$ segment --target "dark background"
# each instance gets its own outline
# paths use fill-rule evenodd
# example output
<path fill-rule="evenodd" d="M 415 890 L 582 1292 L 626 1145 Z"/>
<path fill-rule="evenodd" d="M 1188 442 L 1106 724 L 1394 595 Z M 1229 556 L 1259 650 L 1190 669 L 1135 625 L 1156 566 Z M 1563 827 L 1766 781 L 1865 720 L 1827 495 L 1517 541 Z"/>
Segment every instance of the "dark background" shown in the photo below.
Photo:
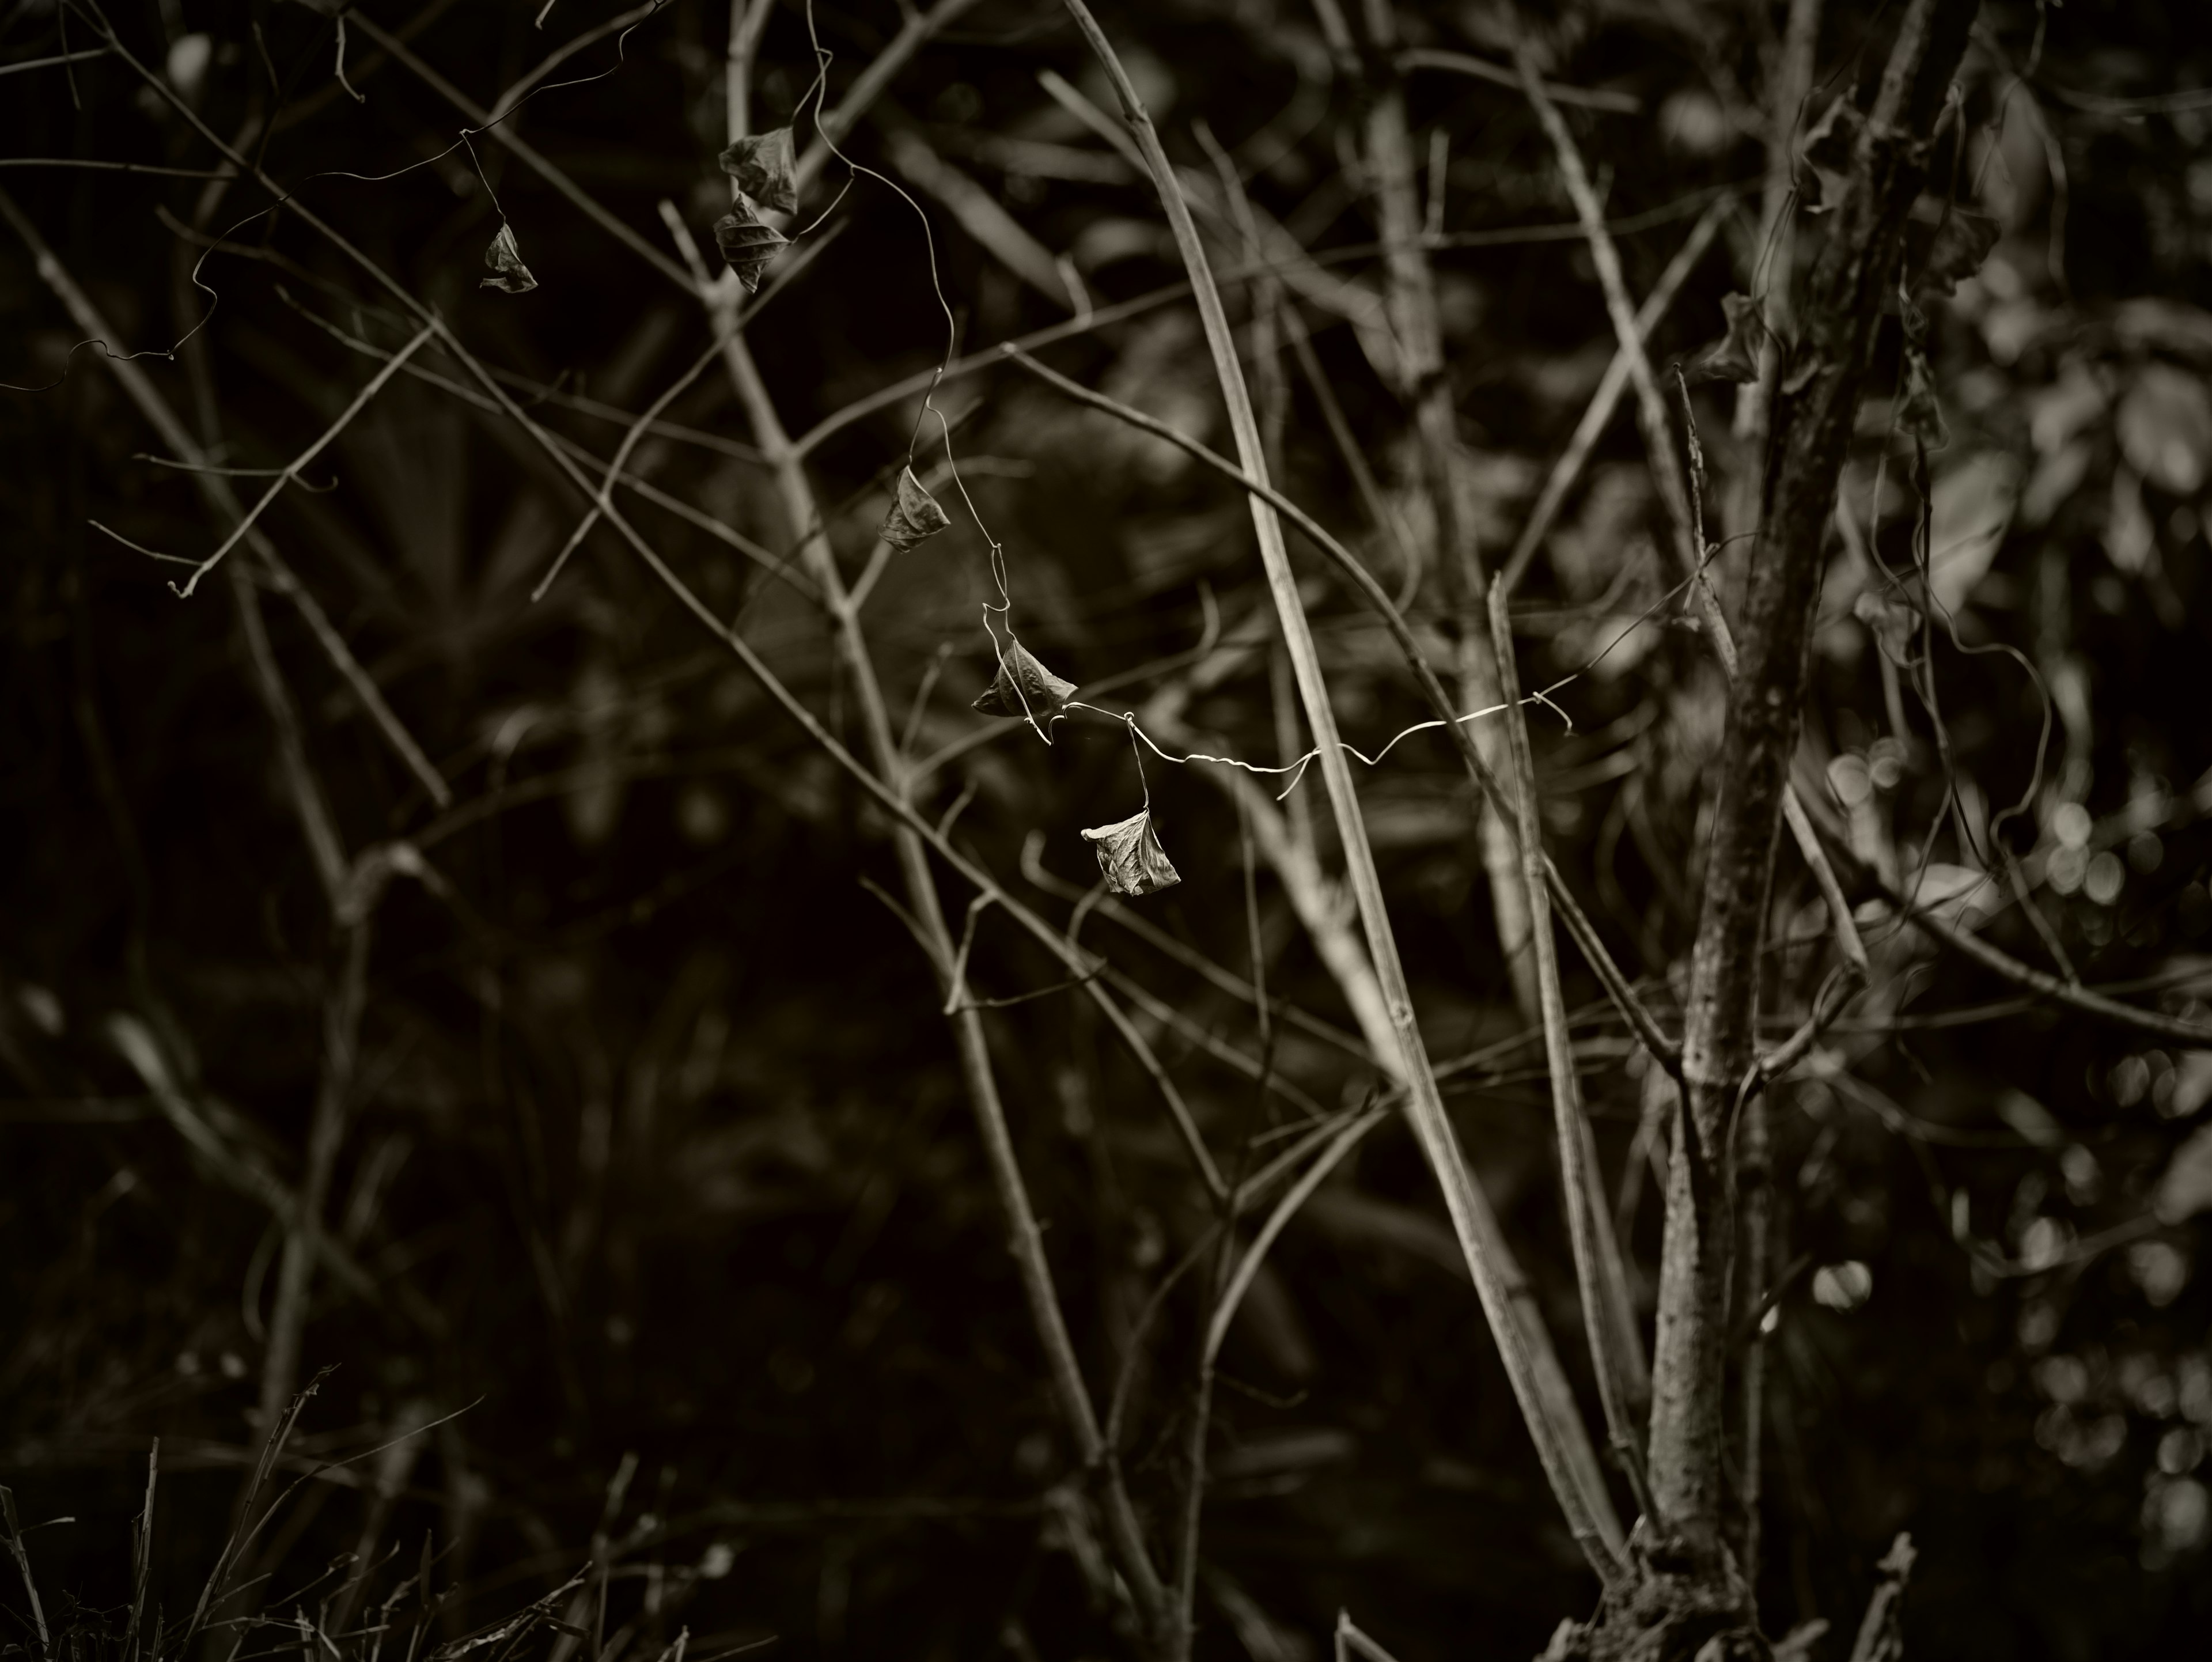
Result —
<path fill-rule="evenodd" d="M 779 1654 L 951 1657 L 992 1654 L 1017 1621 L 1038 1656 L 1110 1654 L 1119 1643 L 1081 1568 L 1091 1546 L 927 962 L 859 878 L 893 884 L 880 819 L 610 535 L 530 603 L 579 508 L 507 424 L 403 376 L 309 472 L 330 494 L 288 493 L 264 524 L 453 785 L 441 816 L 384 746 L 281 595 L 264 595 L 279 655 L 348 847 L 414 838 L 441 880 L 397 881 L 376 916 L 362 1060 L 331 1207 L 333 1227 L 387 1287 L 405 1285 L 436 1320 L 322 1282 L 307 1365 L 331 1369 L 301 1418 L 296 1452 L 354 1454 L 456 1414 L 351 1487 L 307 1483 L 262 1539 L 272 1611 L 338 1553 L 395 1549 L 410 1568 L 427 1531 L 458 1635 L 568 1576 L 596 1531 L 628 1539 L 609 1623 L 699 1656 L 772 1634 Z M 71 1592 L 94 1607 L 128 1598 L 128 1525 L 161 1438 L 155 1595 L 189 1607 L 228 1528 L 253 1424 L 276 1228 L 162 1117 L 113 1041 L 118 1015 L 151 1032 L 190 1093 L 240 1145 L 294 1171 L 314 1093 L 328 959 L 323 901 L 273 761 L 227 588 L 188 602 L 89 523 L 172 554 L 211 551 L 221 535 L 22 247 L 0 238 L 0 511 L 8 647 L 0 685 L 0 1465 L 51 1611 Z M 1769 1630 L 1824 1616 L 1839 1659 L 1893 1534 L 1920 1549 L 1905 1630 L 1917 1653 L 1971 1658 L 2161 1657 L 2203 1642 L 2211 1519 L 2206 1238 L 2178 1151 L 2206 1124 L 2212 1055 L 2151 1050 L 1878 931 L 1889 988 L 1775 1097 L 1782 1263 L 1799 1264 L 1771 1340 L 1761 1597 Z M 1931 323 L 1949 445 L 1933 459 L 1941 527 L 1993 525 L 1948 597 L 1959 640 L 1935 632 L 1954 774 L 1998 807 L 2028 797 L 2008 834 L 2083 978 L 2205 1020 L 2212 961 L 2212 617 L 2201 497 L 2212 472 L 2212 55 L 2191 7 L 1986 5 L 1970 58 L 1961 196 L 2001 217 L 1991 263 Z M 1318 1655 L 1340 1605 L 1405 1661 L 1531 1653 L 1593 1585 L 1547 1492 L 1410 1139 L 1386 1127 L 1282 1239 L 1225 1354 L 1200 1604 L 1207 1655 Z M 460 118 L 356 35 L 343 94 L 328 19 L 299 5 L 112 0 L 109 15 L 149 63 L 211 48 L 191 83 L 226 135 L 253 117 L 269 167 L 452 322 L 473 350 L 544 388 L 635 411 L 704 344 L 696 307 L 504 151 L 474 150 L 540 286 L 526 296 L 482 290 L 480 253 L 500 221 L 465 152 L 447 152 Z M 1087 685 L 1189 650 L 1212 604 L 1232 627 L 1262 603 L 1243 501 L 1215 478 L 1006 369 L 949 383 L 969 491 L 1004 545 L 1024 640 Z M 104 173 L 0 169 L 4 187 L 105 312 L 110 350 L 157 352 L 197 323 L 234 466 L 282 466 L 368 377 L 317 318 L 387 349 L 411 330 L 295 216 L 258 215 L 197 271 L 191 227 L 229 228 L 267 204 L 246 187 Z M 1455 764 L 1416 739 L 1361 781 L 1425 1029 L 1439 1056 L 1485 1051 L 1452 1099 L 1463 1140 L 1585 1385 L 1539 1050 L 1522 1042 Z M 1635 94 L 1638 115 L 1570 112 L 1646 291 L 1717 186 L 1751 192 L 1661 330 L 1662 359 L 1721 332 L 1719 301 L 1756 249 L 1754 115 L 1779 12 L 1754 3 L 1573 8 L 1558 45 L 1562 80 Z M 989 1019 L 1024 1167 L 1095 1392 L 1103 1400 L 1136 1310 L 1205 1226 L 1152 1089 L 1085 1002 L 1064 995 Z M 908 129 L 1000 198 L 1102 305 L 1178 276 L 1150 190 L 1038 88 L 1042 67 L 1109 101 L 1054 6 L 988 0 L 924 51 L 848 147 L 890 172 L 884 135 Z M 1536 722 L 1553 848 L 1617 953 L 1665 1001 L 1693 929 L 1700 768 L 1717 740 L 1720 685 L 1693 633 L 1663 630 L 1560 693 L 1577 733 Z M 1101 14 L 1134 58 L 1171 154 L 1206 168 L 1197 120 L 1239 156 L 1249 190 L 1315 251 L 1372 244 L 1375 227 L 1345 174 L 1354 94 L 1291 3 L 1151 3 Z M 1612 350 L 1587 253 L 1570 236 L 1438 253 L 1453 382 L 1495 558 Z M 670 198 L 702 237 L 726 186 L 720 7 L 678 0 L 629 35 L 614 73 L 527 104 L 519 131 L 656 247 Z M 929 368 L 945 344 L 914 213 L 864 177 L 750 337 L 787 425 Z M 1105 721 L 1069 722 L 1051 748 L 1003 734 L 949 765 L 924 794 L 1049 916 L 1067 903 L 1018 883 L 1023 841 L 1065 882 L 1089 884 L 1078 829 L 1138 804 L 1126 739 Z M 1614 421 L 1522 603 L 1524 679 L 1578 670 L 1622 621 L 1658 601 L 1659 524 L 1631 417 Z M 1884 714 L 1879 605 L 1840 554 L 1815 645 L 1815 751 L 1875 782 L 1859 829 L 1907 866 L 1939 821 L 1947 787 L 1926 715 L 1901 744 Z M 867 613 L 900 718 L 936 673 L 916 750 L 971 733 L 984 547 L 957 507 L 955 529 L 890 567 Z M 1541 132 L 1513 91 L 1455 76 L 1409 82 L 1414 129 L 1449 134 L 1448 234 L 1571 224 Z M 99 157 L 205 167 L 211 150 L 113 58 L 0 77 L 0 157 Z M 1238 821 L 1196 770 L 1147 770 L 1158 823 L 1184 880 L 1142 915 L 1241 973 L 1247 963 Z M 818 617 L 757 565 L 640 505 L 638 522 L 827 720 L 850 726 Z M 1048 354 L 1057 367 L 1228 447 L 1195 323 L 1163 306 Z M 434 5 L 414 46 L 480 103 L 564 40 L 615 15 L 600 0 Z M 966 344 L 985 344 L 1066 317 L 928 198 L 945 290 Z M 847 426 L 811 459 L 848 573 L 866 558 L 911 399 Z M 649 440 L 639 466 L 779 556 L 788 541 L 765 472 L 732 454 Z M 1315 606 L 1354 742 L 1419 718 L 1378 636 L 1326 585 Z M 1401 410 L 1348 331 L 1310 311 L 1316 350 L 1393 500 L 1411 503 Z M 1142 1501 L 1163 1505 L 1196 1312 L 1171 1300 L 1127 1457 Z M 1395 581 L 1309 394 L 1293 395 L 1286 487 Z M 1881 496 L 1880 551 L 1907 566 L 1915 512 L 1908 449 L 1878 461 L 1896 380 L 1893 329 L 1847 496 Z M 1094 917 L 1085 938 L 1191 1020 L 1257 1051 L 1248 1010 Z M 1144 1020 L 1222 1150 L 1281 1111 L 1184 1037 Z M 1640 1117 L 1633 1049 L 1590 1009 L 1586 1087 L 1620 1182 Z M 1235 753 L 1273 759 L 1264 659 L 1195 691 L 1185 719 Z M 1272 988 L 1345 1020 L 1332 984 L 1263 875 Z M 769 25 L 757 122 L 789 120 L 811 76 L 804 15 L 787 6 Z M 899 15 L 888 3 L 821 7 L 833 100 Z M 984 923 L 972 968 L 994 995 L 1061 973 L 1002 921 Z M 1278 1065 L 1323 1109 L 1358 1101 L 1364 1072 L 1325 1048 L 1284 1038 Z M 1831 7 L 1825 87 L 1870 73 L 1884 37 L 1874 7 Z M 54 7 L 0 3 L 0 64 L 62 49 Z M 1479 11 L 1403 14 L 1410 39 L 1503 59 Z M 712 372 L 668 413 L 743 449 L 740 410 Z M 623 427 L 549 397 L 535 412 L 605 456 Z M 1706 447 L 1724 479 L 1729 402 L 1698 394 Z M 1988 923 L 1993 939 L 2048 961 L 2016 905 Z M 1633 1240 L 1648 1278 L 1658 1207 L 1644 1183 Z M 139 360 L 179 410 L 195 411 L 183 368 Z M 1818 901 L 1785 858 L 1778 919 Z M 1818 981 L 1778 965 L 1776 1010 Z M 580 75 L 614 64 L 611 39 L 572 60 Z"/>

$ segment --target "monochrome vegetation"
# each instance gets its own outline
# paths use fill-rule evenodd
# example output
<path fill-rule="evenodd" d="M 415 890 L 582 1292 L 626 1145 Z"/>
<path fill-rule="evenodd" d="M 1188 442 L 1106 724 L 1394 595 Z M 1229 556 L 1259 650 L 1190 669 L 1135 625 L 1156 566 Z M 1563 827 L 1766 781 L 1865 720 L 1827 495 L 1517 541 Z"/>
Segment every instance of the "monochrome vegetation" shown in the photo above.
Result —
<path fill-rule="evenodd" d="M 9 0 L 0 7 L 0 393 L 9 624 L 0 1014 L 6 1652 L 45 1662 L 325 1656 L 344 1662 L 718 1662 L 727 1656 L 1680 1659 L 2167 1656 L 2211 1621 L 2212 711 L 2212 39 L 2149 0 Z"/>

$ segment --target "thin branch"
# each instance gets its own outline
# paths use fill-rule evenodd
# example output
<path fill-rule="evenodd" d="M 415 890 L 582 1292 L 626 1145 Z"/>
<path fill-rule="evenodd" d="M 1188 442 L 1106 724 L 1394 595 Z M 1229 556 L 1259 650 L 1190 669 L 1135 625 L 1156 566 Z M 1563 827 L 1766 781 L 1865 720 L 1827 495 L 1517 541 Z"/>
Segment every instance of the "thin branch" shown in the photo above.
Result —
<path fill-rule="evenodd" d="M 1416 47 L 1398 52 L 1395 61 L 1401 70 L 1431 70 L 1463 76 L 1518 91 L 1522 85 L 1521 77 L 1511 70 L 1462 52 Z M 1644 102 L 1633 94 L 1601 89 L 1587 89 L 1546 81 L 1543 90 L 1554 102 L 1615 113 L 1635 114 L 1642 113 Z"/>
<path fill-rule="evenodd" d="M 510 121 L 497 120 L 411 51 L 396 33 L 388 32 L 356 8 L 347 13 L 352 23 L 476 125 L 476 131 L 488 133 L 595 222 L 688 295 L 695 293 L 690 275 L 677 263 L 572 180 L 567 174 L 521 137 Z"/>
<path fill-rule="evenodd" d="M 1946 920 L 1932 909 L 1910 899 L 1839 842 L 1832 852 L 1858 883 L 1876 891 L 1899 913 L 1933 941 L 1971 959 L 2002 979 L 2040 998 L 2107 1023 L 2191 1047 L 2212 1046 L 2212 1028 L 2142 1008 L 2027 965 L 1972 931 Z"/>
<path fill-rule="evenodd" d="M 325 447 L 335 441 L 416 351 L 430 339 L 436 329 L 427 325 L 391 358 L 387 360 L 332 423 L 286 466 L 216 550 L 197 565 L 183 586 L 170 585 L 180 598 L 191 599 L 203 577 L 215 568 L 240 540 L 244 539 L 262 514 Z"/>
<path fill-rule="evenodd" d="M 1455 709 L 1405 618 L 1377 580 L 1353 554 L 1296 503 L 1196 441 L 1166 424 L 1059 374 L 1008 342 L 999 353 L 1066 394 L 1184 449 L 1288 520 L 1351 581 L 1365 603 L 1382 618 L 1443 728 L 1451 734 L 1467 767 L 1490 801 L 1510 816 L 1510 801 L 1464 731 L 1469 718 Z M 1664 1032 L 1613 960 L 1555 866 L 1546 856 L 1544 871 L 1553 899 L 1609 996 L 1652 1054 L 1670 1066 L 1680 1048 Z"/>
<path fill-rule="evenodd" d="M 1419 1031 L 1347 764 L 1340 747 L 1333 709 L 1276 514 L 1255 494 L 1251 502 L 1255 529 L 1341 839 L 1349 879 L 1410 1087 L 1409 1117 L 1440 1185 L 1523 1414 L 1571 1531 L 1601 1580 L 1613 1586 L 1624 1577 L 1622 1537 L 1579 1419 L 1544 1389 L 1538 1355 L 1548 1343 L 1523 1323 L 1499 1269 L 1500 1231 L 1457 1146 Z M 1083 0 L 1066 0 L 1067 8 L 1111 81 L 1152 174 L 1188 269 L 1246 476 L 1265 489 L 1262 446 L 1218 290 L 1173 168 L 1126 69 Z"/>
<path fill-rule="evenodd" d="M 1510 590 L 1517 587 L 1526 568 L 1551 531 L 1568 495 L 1571 492 L 1629 383 L 1634 356 L 1618 347 L 1572 435 L 1547 476 L 1497 581 Z M 1735 204 L 1734 197 L 1721 197 L 1702 215 L 1634 316 L 1638 341 L 1647 341 L 1672 307 L 1673 301 Z"/>
<path fill-rule="evenodd" d="M 858 700 L 874 773 L 866 780 L 900 809 L 894 844 L 911 914 L 929 944 L 929 956 L 950 967 L 955 957 L 923 842 L 946 854 L 952 847 L 942 826 L 915 825 L 907 769 L 860 616 L 839 571 L 806 472 L 738 325 L 734 283 L 696 289 L 725 344 L 723 362 L 775 479 L 791 537 L 832 621 Z M 1115 1555 L 1145 1623 L 1157 1632 L 1165 1624 L 1166 1596 L 1116 1464 L 1112 1463 L 1070 1337 L 1005 1114 L 981 1016 L 948 986 L 948 1008 L 963 1077 L 1060 1410 L 1088 1467 L 1103 1468 L 1103 1500 Z M 964 12 L 975 0 L 943 0 L 927 15 L 910 13 L 899 36 L 868 66 L 835 115 L 817 119 L 816 138 L 799 163 L 798 188 L 804 191 L 833 150 L 836 141 L 938 27 Z M 1228 1193 L 1186 1106 L 1146 1044 L 1069 942 L 1063 959 L 1159 1088 L 1210 1194 L 1220 1203 Z M 732 76 L 744 76 L 761 27 L 747 13 L 733 32 Z M 730 143 L 750 131 L 745 90 L 732 87 L 727 98 Z M 850 768 L 865 772 L 809 715 L 805 724 Z M 725 634 L 752 668 L 757 662 L 733 633 Z M 1027 921 L 1032 915 L 1006 900 L 1010 915 Z M 978 884 L 979 892 L 1004 899 L 995 885 Z M 752 0 L 755 11 L 765 17 L 770 0 Z M 735 37 L 745 34 L 742 62 Z M 784 694 L 795 715 L 804 709 Z"/>
<path fill-rule="evenodd" d="M 380 733 L 441 809 L 450 804 L 451 790 L 319 606 L 267 537 L 256 527 L 249 535 L 249 544 L 279 588 L 295 604 L 331 664 L 355 690 Z M 130 358 L 110 356 L 106 361 L 129 398 L 179 460 L 192 466 L 204 500 L 224 520 L 234 525 L 245 516 L 243 508 L 224 478 L 202 472 L 209 459 L 142 368 Z M 106 338 L 110 333 L 106 320 L 64 267 L 34 225 L 5 192 L 0 192 L 0 214 L 31 250 L 38 273 L 87 333 Z"/>
<path fill-rule="evenodd" d="M 1561 174 L 1582 222 L 1613 328 L 1620 354 L 1626 356 L 1652 470 L 1671 527 L 1680 569 L 1690 580 L 1702 622 L 1724 669 L 1733 680 L 1737 654 L 1732 632 L 1706 570 L 1710 555 L 1695 525 L 1698 511 L 1669 430 L 1664 402 L 1632 306 L 1618 252 L 1572 133 L 1547 97 L 1524 46 L 1522 54 L 1522 86 L 1556 152 Z M 1840 949 L 1855 963 L 1865 964 L 1866 955 L 1848 908 L 1837 904 L 1841 892 L 1827 864 L 1818 841 L 1785 782 L 1785 813 L 1793 837 L 1830 903 L 1831 919 Z"/>
<path fill-rule="evenodd" d="M 819 119 L 817 135 L 798 160 L 795 169 L 798 189 L 803 195 L 830 160 L 833 146 L 847 137 L 912 59 L 933 38 L 974 8 L 980 0 L 943 0 L 927 13 L 902 6 L 904 21 L 898 33 L 883 46 L 854 82 L 836 107 Z"/>
<path fill-rule="evenodd" d="M 1109 896 L 1093 902 L 1091 913 L 1123 928 L 1176 962 L 1196 972 L 1218 989 L 1265 1013 L 1266 1017 L 1293 1027 L 1361 1062 L 1376 1066 L 1376 1056 L 1358 1038 L 1273 994 L 1262 995 L 1255 984 L 1181 941 L 1132 908 Z M 1022 874 L 1031 883 L 1065 901 L 1074 903 L 1088 898 L 1086 892 L 1043 868 L 1040 856 L 1044 839 L 1042 831 L 1032 831 L 1025 841 L 1022 860 Z"/>

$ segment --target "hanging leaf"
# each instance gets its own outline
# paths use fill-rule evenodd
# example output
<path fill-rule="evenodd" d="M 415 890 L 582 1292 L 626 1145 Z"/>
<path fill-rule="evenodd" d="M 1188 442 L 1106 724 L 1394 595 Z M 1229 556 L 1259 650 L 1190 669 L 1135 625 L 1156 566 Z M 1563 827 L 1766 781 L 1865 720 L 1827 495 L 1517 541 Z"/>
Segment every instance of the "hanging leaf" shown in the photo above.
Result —
<path fill-rule="evenodd" d="M 740 191 L 763 209 L 788 214 L 796 212 L 798 206 L 793 130 L 787 125 L 765 133 L 739 138 L 722 151 L 719 159 L 720 167 L 732 177 Z"/>
<path fill-rule="evenodd" d="M 946 528 L 951 521 L 941 507 L 920 482 L 909 466 L 902 468 L 897 484 L 896 502 L 879 528 L 879 536 L 898 552 L 905 552 Z"/>
<path fill-rule="evenodd" d="M 972 708 L 985 715 L 1029 719 L 1042 725 L 1058 718 L 1077 685 L 1051 673 L 1018 641 L 1012 642 L 1000 661 L 997 674 L 991 686 L 974 702 Z"/>
<path fill-rule="evenodd" d="M 1949 296 L 1960 280 L 1976 275 L 1999 239 L 2002 226 L 1995 217 L 1953 206 L 1932 227 L 1916 221 L 1908 225 L 1907 271 L 1917 271 L 1918 285 Z"/>
<path fill-rule="evenodd" d="M 1737 292 L 1726 295 L 1721 302 L 1728 325 L 1723 338 L 1704 350 L 1690 365 L 1691 380 L 1723 380 L 1746 385 L 1758 380 L 1759 347 L 1766 333 L 1756 300 Z"/>
<path fill-rule="evenodd" d="M 1116 893 L 1134 897 L 1150 894 L 1181 881 L 1153 831 L 1149 808 L 1123 821 L 1106 826 L 1084 829 L 1081 835 L 1092 843 L 1107 884 Z"/>
<path fill-rule="evenodd" d="M 1934 387 L 1932 373 L 1925 353 L 1916 345 L 1908 344 L 1905 352 L 1905 388 L 1896 413 L 1897 426 L 1905 435 L 1929 450 L 1939 450 L 1948 443 L 1948 429 Z"/>
<path fill-rule="evenodd" d="M 495 274 L 482 280 L 480 286 L 517 295 L 532 291 L 539 285 L 520 256 L 518 243 L 509 223 L 503 219 L 485 255 L 485 265 Z"/>
<path fill-rule="evenodd" d="M 789 240 L 763 220 L 750 199 L 740 197 L 734 210 L 714 222 L 713 230 L 721 253 L 748 292 L 757 294 L 763 270 Z"/>
<path fill-rule="evenodd" d="M 1864 116 L 1847 94 L 1836 98 L 1804 137 L 1800 147 L 1802 156 L 1814 175 L 1807 195 L 1807 211 L 1815 215 L 1827 212 L 1838 204 L 1845 187 L 1857 137 L 1864 124 Z"/>

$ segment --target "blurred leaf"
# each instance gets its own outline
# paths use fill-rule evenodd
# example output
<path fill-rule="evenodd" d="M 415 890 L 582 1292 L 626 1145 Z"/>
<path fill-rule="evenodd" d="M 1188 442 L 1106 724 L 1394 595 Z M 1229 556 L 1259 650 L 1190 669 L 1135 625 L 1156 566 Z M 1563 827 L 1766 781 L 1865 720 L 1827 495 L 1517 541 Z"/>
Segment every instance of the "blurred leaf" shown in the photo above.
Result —
<path fill-rule="evenodd" d="M 2200 1127 L 2175 1153 L 2159 1183 L 2153 1206 L 2160 1222 L 2171 1227 L 2212 1208 L 2212 1125 Z"/>
<path fill-rule="evenodd" d="M 1954 612 L 1964 606 L 1991 565 L 2008 532 L 2018 496 L 2018 466 L 2010 455 L 1990 449 L 1969 455 L 1936 477 L 1931 496 L 1929 570 L 1935 600 L 1943 608 Z"/>
<path fill-rule="evenodd" d="M 2201 379 L 2160 361 L 2144 364 L 2133 377 L 2117 412 L 2116 429 L 2122 451 L 2130 464 L 2145 479 L 2169 495 L 2192 496 L 2203 485 L 2212 458 L 2212 400 Z"/>
<path fill-rule="evenodd" d="M 2104 533 L 2104 546 L 2115 568 L 2130 575 L 2140 575 L 2149 568 L 2156 545 L 2155 530 L 2142 497 L 2141 480 L 2132 469 L 2123 466 L 2114 469 L 2108 514 Z"/>

